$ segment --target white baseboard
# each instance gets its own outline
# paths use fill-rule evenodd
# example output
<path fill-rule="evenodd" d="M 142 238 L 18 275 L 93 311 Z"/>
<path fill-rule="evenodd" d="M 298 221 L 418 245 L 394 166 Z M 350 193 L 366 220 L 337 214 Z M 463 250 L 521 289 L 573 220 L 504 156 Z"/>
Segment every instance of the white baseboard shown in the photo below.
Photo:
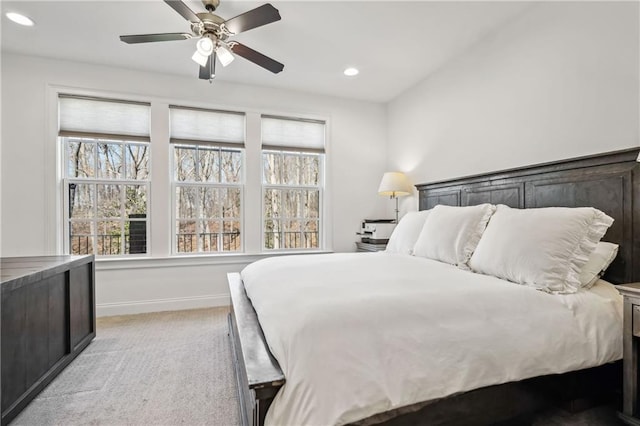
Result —
<path fill-rule="evenodd" d="M 230 306 L 230 297 L 227 293 L 222 295 L 212 295 L 163 299 L 101 304 L 96 304 L 96 314 L 98 317 L 134 314 L 167 311 L 184 310 L 211 307 L 226 306 Z"/>

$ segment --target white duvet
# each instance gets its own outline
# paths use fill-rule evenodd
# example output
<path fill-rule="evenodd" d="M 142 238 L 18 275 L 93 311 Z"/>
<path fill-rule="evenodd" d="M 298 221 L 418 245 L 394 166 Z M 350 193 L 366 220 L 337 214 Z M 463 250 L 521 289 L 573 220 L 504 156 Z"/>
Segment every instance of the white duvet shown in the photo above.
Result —
<path fill-rule="evenodd" d="M 411 256 L 380 252 L 276 257 L 256 262 L 246 267 L 241 274 L 248 294 L 257 313 L 270 349 L 284 372 L 286 382 L 267 413 L 266 425 L 341 425 L 392 409 L 486 386 L 538 376 L 592 367 L 622 358 L 622 300 L 613 286 L 601 280 L 592 290 L 566 295 L 553 295 L 491 277 L 472 273 L 440 262 Z"/>

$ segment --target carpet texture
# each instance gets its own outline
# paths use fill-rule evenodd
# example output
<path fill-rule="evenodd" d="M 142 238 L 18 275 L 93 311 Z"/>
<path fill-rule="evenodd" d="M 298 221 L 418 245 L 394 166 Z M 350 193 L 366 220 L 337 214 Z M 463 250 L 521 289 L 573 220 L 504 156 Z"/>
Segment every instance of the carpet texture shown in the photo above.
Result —
<path fill-rule="evenodd" d="M 10 424 L 19 425 L 211 425 L 231 426 L 239 424 L 235 382 L 227 333 L 226 308 L 218 308 L 103 318 L 97 320 L 97 338 Z"/>
<path fill-rule="evenodd" d="M 10 425 L 46 426 L 51 425 L 151 425 L 155 426 L 190 425 L 237 426 L 239 422 L 235 381 L 227 333 L 226 308 L 216 308 L 104 318 L 99 318 L 97 324 L 97 337 L 81 355 L 74 360 Z M 535 417 L 534 426 L 604 426 L 620 424 L 612 406 L 601 406 L 574 415 L 558 410 L 550 410 Z"/>

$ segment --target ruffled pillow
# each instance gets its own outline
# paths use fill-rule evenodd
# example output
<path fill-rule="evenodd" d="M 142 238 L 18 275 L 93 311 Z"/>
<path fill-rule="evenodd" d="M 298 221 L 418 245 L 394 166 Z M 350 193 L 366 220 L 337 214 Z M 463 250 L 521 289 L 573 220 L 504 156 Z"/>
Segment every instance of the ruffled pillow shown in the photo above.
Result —
<path fill-rule="evenodd" d="M 580 276 L 583 267 L 599 241 L 613 222 L 613 219 L 595 208 L 568 208 L 558 207 L 523 209 L 515 209 L 500 204 L 491 219 L 469 263 L 473 271 L 493 276 L 553 293 L 573 293 L 582 287 Z"/>

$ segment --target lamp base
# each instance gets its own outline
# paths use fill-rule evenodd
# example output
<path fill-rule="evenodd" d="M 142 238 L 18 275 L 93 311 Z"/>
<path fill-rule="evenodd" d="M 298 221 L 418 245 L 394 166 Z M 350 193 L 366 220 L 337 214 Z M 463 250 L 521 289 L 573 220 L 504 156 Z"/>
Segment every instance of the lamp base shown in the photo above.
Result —
<path fill-rule="evenodd" d="M 390 197 L 391 199 L 395 199 L 395 222 L 397 225 L 399 218 L 399 210 L 398 197 L 394 195 L 391 195 Z"/>

